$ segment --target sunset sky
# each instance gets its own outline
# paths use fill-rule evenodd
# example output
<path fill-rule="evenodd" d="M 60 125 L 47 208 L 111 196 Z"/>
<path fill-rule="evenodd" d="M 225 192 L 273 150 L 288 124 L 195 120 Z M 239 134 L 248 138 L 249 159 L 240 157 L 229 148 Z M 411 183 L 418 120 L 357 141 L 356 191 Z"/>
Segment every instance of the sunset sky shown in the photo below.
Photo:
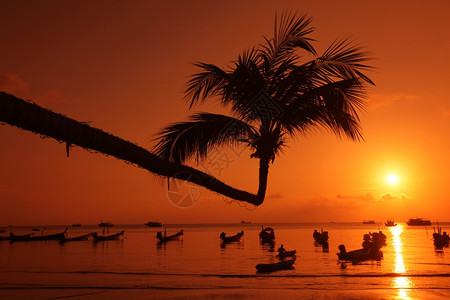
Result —
<path fill-rule="evenodd" d="M 101 129 L 150 149 L 157 132 L 169 123 L 186 120 L 191 111 L 182 98 L 185 82 L 196 70 L 191 62 L 201 61 L 225 67 L 244 50 L 264 42 L 263 36 L 272 37 L 275 13 L 290 10 L 313 17 L 315 45 L 321 54 L 335 39 L 348 37 L 367 48 L 375 58 L 371 63 L 376 69 L 369 74 L 377 86 L 369 88 L 368 109 L 361 117 L 365 142 L 355 142 L 338 138 L 323 129 L 289 141 L 289 148 L 271 164 L 266 201 L 259 207 L 245 206 L 205 190 L 197 191 L 198 201 L 192 207 L 180 208 L 172 203 L 166 180 L 116 159 L 74 147 L 67 159 L 65 145 L 7 125 L 0 125 L 0 225 L 93 224 L 106 220 L 117 224 L 146 222 L 150 220 L 168 223 L 238 222 L 244 220 L 258 222 L 312 222 L 376 220 L 380 222 L 390 218 L 401 222 L 413 217 L 424 217 L 436 221 L 449 221 L 450 171 L 450 36 L 450 1 L 128 1 L 0 1 L 0 89 Z M 247 150 L 223 148 L 218 150 L 217 157 L 228 158 L 225 162 L 214 157 L 199 167 L 233 186 L 256 193 L 258 181 L 258 165 Z M 227 112 L 214 105 L 195 106 L 193 111 Z M 179 193 L 189 193 L 188 187 L 182 186 Z M 219 174 L 215 165 L 224 168 Z"/>

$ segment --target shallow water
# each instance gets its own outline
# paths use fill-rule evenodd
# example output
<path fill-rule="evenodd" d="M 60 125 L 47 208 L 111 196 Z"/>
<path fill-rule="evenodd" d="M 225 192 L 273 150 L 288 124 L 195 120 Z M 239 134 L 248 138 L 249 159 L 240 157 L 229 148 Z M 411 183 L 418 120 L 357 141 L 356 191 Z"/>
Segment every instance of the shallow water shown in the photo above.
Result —
<path fill-rule="evenodd" d="M 297 250 L 297 259 L 293 269 L 269 273 L 257 273 L 255 267 L 257 263 L 276 262 L 276 251 L 271 252 L 269 246 L 259 244 L 258 234 L 261 229 L 260 224 L 167 225 L 167 235 L 185 229 L 182 240 L 169 242 L 164 245 L 157 245 L 156 232 L 165 228 L 149 228 L 142 225 L 124 225 L 110 228 L 110 234 L 125 229 L 125 239 L 121 241 L 98 242 L 84 241 L 61 244 L 56 241 L 8 242 L 0 240 L 0 294 L 9 295 L 17 289 L 45 290 L 66 289 L 114 289 L 139 289 L 152 292 L 154 296 L 169 290 L 172 294 L 206 290 L 225 290 L 229 293 L 241 290 L 278 290 L 295 294 L 296 291 L 366 291 L 389 290 L 386 298 L 407 299 L 416 298 L 420 290 L 433 291 L 436 298 L 450 294 L 450 249 L 446 248 L 441 252 L 435 252 L 432 239 L 433 228 L 427 227 L 409 227 L 403 223 L 389 229 L 381 225 L 365 225 L 357 223 L 329 223 L 325 224 L 263 224 L 275 228 L 276 241 L 275 250 L 282 244 L 288 250 Z M 338 244 L 345 244 L 348 251 L 361 248 L 363 234 L 381 230 L 387 235 L 387 246 L 382 248 L 384 256 L 380 262 L 366 262 L 359 264 L 337 263 Z M 321 228 L 329 232 L 329 252 L 323 252 L 322 248 L 314 245 L 312 236 L 313 230 Z M 219 235 L 223 230 L 230 236 L 242 230 L 244 234 L 242 242 L 221 247 Z M 101 232 L 97 226 L 69 227 L 68 236 L 75 236 L 94 231 Z M 5 228 L 17 234 L 30 233 L 30 228 Z M 47 227 L 47 231 L 53 233 L 63 231 L 64 227 Z M 442 224 L 443 230 L 448 231 L 449 224 Z"/>

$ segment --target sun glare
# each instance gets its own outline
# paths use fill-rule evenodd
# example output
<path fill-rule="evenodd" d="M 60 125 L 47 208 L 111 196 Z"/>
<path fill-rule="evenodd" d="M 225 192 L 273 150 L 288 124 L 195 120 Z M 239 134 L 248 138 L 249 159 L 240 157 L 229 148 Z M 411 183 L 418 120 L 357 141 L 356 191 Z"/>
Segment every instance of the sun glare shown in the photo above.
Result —
<path fill-rule="evenodd" d="M 394 185 L 398 183 L 399 179 L 397 175 L 393 174 L 389 174 L 386 178 L 387 182 L 392 185 Z"/>

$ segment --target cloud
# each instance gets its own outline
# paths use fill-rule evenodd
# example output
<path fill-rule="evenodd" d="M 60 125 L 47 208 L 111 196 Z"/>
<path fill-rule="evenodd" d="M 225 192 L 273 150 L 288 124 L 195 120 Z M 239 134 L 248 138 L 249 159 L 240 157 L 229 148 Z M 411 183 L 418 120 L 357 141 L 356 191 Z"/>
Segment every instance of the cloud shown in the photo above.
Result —
<path fill-rule="evenodd" d="M 25 91 L 28 89 L 28 85 L 19 75 L 15 74 L 0 74 L 0 91 L 3 91 L 11 94 L 23 91 Z"/>
<path fill-rule="evenodd" d="M 367 102 L 371 108 L 377 108 L 379 107 L 392 105 L 394 103 L 403 100 L 410 100 L 417 99 L 418 95 L 399 93 L 395 93 L 391 94 L 376 94 L 370 95 Z"/>
<path fill-rule="evenodd" d="M 401 193 L 402 194 L 396 194 L 386 193 L 384 194 L 378 195 L 377 198 L 381 201 L 401 200 L 409 200 L 409 199 L 405 194 Z"/>
<path fill-rule="evenodd" d="M 64 97 L 62 93 L 56 89 L 52 89 L 38 96 L 34 99 L 36 103 L 43 105 L 45 105 L 57 103 L 66 103 L 71 101 L 68 98 Z"/>

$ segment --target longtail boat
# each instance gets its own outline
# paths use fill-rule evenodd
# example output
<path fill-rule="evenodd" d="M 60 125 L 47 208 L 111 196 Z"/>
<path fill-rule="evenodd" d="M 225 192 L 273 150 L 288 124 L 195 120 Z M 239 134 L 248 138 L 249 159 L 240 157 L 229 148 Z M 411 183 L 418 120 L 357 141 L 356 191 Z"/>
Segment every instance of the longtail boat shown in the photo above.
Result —
<path fill-rule="evenodd" d="M 220 237 L 223 243 L 239 242 L 244 233 L 243 231 L 240 232 L 235 235 L 227 237 L 225 232 L 222 232 L 220 235 Z"/>
<path fill-rule="evenodd" d="M 99 236 L 96 232 L 93 233 L 93 237 L 95 242 L 102 241 L 119 240 L 121 239 L 124 234 L 124 230 L 120 231 L 122 232 L 115 233 L 117 234 Z"/>
<path fill-rule="evenodd" d="M 75 237 L 69 238 L 65 238 L 60 240 L 61 243 L 73 241 L 85 241 L 90 240 L 94 233 L 92 232 L 87 234 Z"/>
<path fill-rule="evenodd" d="M 61 240 L 65 238 L 66 237 L 66 233 L 68 228 L 66 227 L 65 231 L 59 233 L 47 235 L 35 236 L 31 236 L 29 237 L 29 241 L 34 241 L 53 240 Z"/>
<path fill-rule="evenodd" d="M 274 229 L 269 227 L 264 228 L 262 225 L 262 229 L 260 233 L 259 234 L 260 239 L 262 243 L 273 243 L 275 239 Z"/>
<path fill-rule="evenodd" d="M 11 242 L 20 241 L 29 241 L 32 234 L 30 233 L 31 234 L 19 235 L 15 235 L 15 234 L 11 232 L 10 234 L 10 238 L 9 238 Z"/>
<path fill-rule="evenodd" d="M 272 263 L 262 264 L 258 264 L 254 267 L 256 268 L 258 272 L 271 272 L 281 270 L 291 269 L 294 267 L 292 267 L 295 262 L 295 258 L 293 258 L 289 260 L 280 261 L 282 262 Z"/>
<path fill-rule="evenodd" d="M 163 236 L 162 233 L 163 232 L 157 232 L 157 238 L 159 243 L 166 243 L 164 242 L 180 239 L 178 238 L 184 234 L 184 232 L 185 231 L 181 230 L 173 235 L 167 236 L 165 232 Z"/>

